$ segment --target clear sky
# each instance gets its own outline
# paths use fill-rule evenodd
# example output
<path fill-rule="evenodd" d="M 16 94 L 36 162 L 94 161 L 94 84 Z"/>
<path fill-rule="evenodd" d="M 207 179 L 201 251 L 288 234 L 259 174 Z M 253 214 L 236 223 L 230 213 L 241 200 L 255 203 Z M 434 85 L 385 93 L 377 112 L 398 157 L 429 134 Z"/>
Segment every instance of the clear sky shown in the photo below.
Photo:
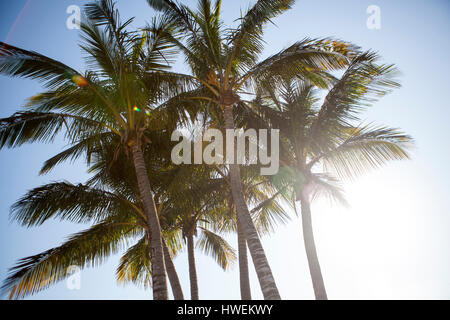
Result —
<path fill-rule="evenodd" d="M 401 128 L 416 139 L 413 161 L 397 162 L 345 185 L 351 209 L 336 207 L 325 201 L 313 205 L 313 223 L 319 256 L 329 299 L 432 299 L 450 299 L 450 204 L 449 101 L 450 3 L 446 0 L 413 1 L 401 0 L 321 0 L 309 1 L 303 0 L 267 28 L 265 57 L 302 38 L 333 36 L 379 52 L 386 62 L 396 64 L 402 73 L 401 79 L 402 87 L 380 101 L 363 116 L 368 121 Z M 42 163 L 65 146 L 61 140 L 51 145 L 27 145 L 17 149 L 0 151 L 0 280 L 5 279 L 8 268 L 14 265 L 17 259 L 43 251 L 60 244 L 70 233 L 89 227 L 54 221 L 37 228 L 26 229 L 8 221 L 9 206 L 28 190 L 45 183 L 63 179 L 73 182 L 84 182 L 88 176 L 84 165 L 79 163 L 63 165 L 47 176 L 37 176 Z M 82 6 L 87 1 L 65 0 L 0 0 L 0 39 L 16 46 L 42 53 L 81 70 L 84 66 L 79 44 L 79 31 L 66 28 L 66 8 L 73 4 Z M 282 297 L 286 299 L 314 299 L 301 234 L 301 225 L 292 212 L 292 221 L 286 226 L 280 226 L 275 234 L 262 240 Z M 114 274 L 120 256 L 113 256 L 101 267 L 81 271 L 81 290 L 69 290 L 64 282 L 29 298 L 36 299 L 150 299 L 151 292 L 131 286 L 117 287 Z M 210 259 L 197 251 L 200 299 L 239 299 L 238 266 L 225 273 Z M 37 81 L 0 77 L 0 117 L 6 117 L 19 109 L 27 98 L 39 92 L 41 88 Z M 136 15 L 134 27 L 141 26 L 154 15 L 144 0 L 118 0 L 123 19 Z M 223 0 L 223 17 L 226 23 L 232 23 L 247 6 L 247 1 Z M 187 255 L 183 253 L 174 260 L 187 298 L 189 296 Z M 381 10 L 381 30 L 369 30 L 366 25 L 368 5 L 378 5 Z M 262 298 L 255 274 L 251 267 L 252 291 L 254 298 Z M 177 63 L 175 69 L 184 71 L 181 63 Z M 235 238 L 229 241 L 235 246 Z"/>

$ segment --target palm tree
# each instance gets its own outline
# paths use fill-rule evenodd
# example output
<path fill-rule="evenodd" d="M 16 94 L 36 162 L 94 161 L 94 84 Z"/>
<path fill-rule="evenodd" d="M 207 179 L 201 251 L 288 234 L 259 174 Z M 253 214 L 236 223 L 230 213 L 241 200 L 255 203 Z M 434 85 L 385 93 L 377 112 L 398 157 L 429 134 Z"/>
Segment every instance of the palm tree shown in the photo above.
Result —
<path fill-rule="evenodd" d="M 263 27 L 274 18 L 292 7 L 294 0 L 258 0 L 240 19 L 238 28 L 225 28 L 220 19 L 221 0 L 216 0 L 213 5 L 210 0 L 201 0 L 197 11 L 173 0 L 148 0 L 149 5 L 156 10 L 160 11 L 176 25 L 178 31 L 184 35 L 184 43 L 175 38 L 171 40 L 185 56 L 194 78 L 208 94 L 201 95 L 194 98 L 210 101 L 220 106 L 226 129 L 235 129 L 233 110 L 237 107 L 246 108 L 246 103 L 239 97 L 243 93 L 248 93 L 245 88 L 250 88 L 261 82 L 276 84 L 277 75 L 288 74 L 310 78 L 322 85 L 326 82 L 322 70 L 342 68 L 348 61 L 346 56 L 351 56 L 355 48 L 346 43 L 326 40 L 313 41 L 309 40 L 301 41 L 258 63 L 258 59 L 263 48 Z M 243 194 L 239 164 L 230 164 L 230 175 L 233 197 L 240 223 L 252 257 L 263 294 L 265 299 L 281 299 L 263 248 L 252 220 Z"/>
<path fill-rule="evenodd" d="M 41 80 L 48 90 L 30 99 L 27 110 L 15 114 L 11 117 L 0 120 L 0 146 L 16 147 L 28 142 L 51 142 L 59 132 L 65 130 L 65 136 L 74 145 L 53 158 L 42 171 L 44 172 L 62 160 L 76 158 L 93 147 L 110 143 L 115 143 L 118 149 L 124 149 L 130 156 L 134 165 L 139 191 L 150 232 L 150 243 L 152 262 L 153 299 L 168 299 L 161 230 L 144 159 L 144 151 L 149 142 L 144 133 L 147 126 L 164 123 L 160 118 L 167 119 L 154 106 L 164 99 L 176 94 L 190 82 L 187 78 L 168 71 L 169 63 L 176 52 L 165 35 L 172 33 L 173 25 L 168 18 L 154 19 L 141 34 L 125 31 L 133 19 L 122 23 L 113 2 L 109 0 L 103 0 L 85 5 L 87 20 L 81 26 L 83 41 L 81 47 L 88 56 L 90 70 L 83 74 L 60 62 L 39 54 L 15 47 L 4 43 L 0 43 L 0 73 L 11 76 L 18 76 Z"/>
<path fill-rule="evenodd" d="M 73 236 L 65 243 L 60 246 L 36 255 L 22 259 L 11 270 L 11 274 L 3 285 L 2 290 L 9 293 L 10 298 L 16 298 L 35 293 L 68 276 L 68 267 L 73 264 L 82 267 L 99 264 L 111 254 L 116 253 L 138 237 L 136 244 L 129 248 L 121 259 L 117 272 L 118 283 L 132 282 L 147 287 L 151 284 L 151 258 L 149 252 L 149 232 L 144 213 L 133 179 L 125 180 L 118 176 L 114 177 L 114 168 L 110 174 L 109 185 L 102 188 L 94 187 L 106 182 L 99 162 L 92 168 L 98 173 L 85 184 L 74 185 L 67 182 L 52 183 L 31 190 L 12 206 L 12 219 L 28 227 L 40 225 L 51 218 L 80 223 L 91 222 L 97 223 L 91 228 Z M 222 237 L 207 229 L 207 223 L 202 223 L 208 218 L 215 218 L 203 211 L 195 217 L 179 213 L 191 208 L 187 205 L 197 205 L 192 201 L 186 202 L 184 196 L 192 197 L 199 194 L 200 190 L 191 189 L 179 191 L 176 189 L 164 195 L 164 203 L 157 203 L 163 223 L 163 240 L 165 263 L 175 299 L 180 300 L 184 298 L 172 258 L 182 248 L 181 235 L 185 237 L 188 224 L 194 217 L 200 225 L 202 235 L 197 246 L 207 254 L 212 255 L 223 269 L 227 269 L 235 258 L 234 250 Z M 192 237 L 188 236 L 188 252 L 190 263 L 191 285 L 197 287 L 195 267 L 192 243 Z M 166 172 L 169 176 L 178 175 L 179 167 L 173 172 Z M 215 215 L 220 216 L 220 211 L 216 207 Z M 204 191 L 211 191 L 211 184 Z M 212 197 L 213 202 L 218 198 Z"/>
<path fill-rule="evenodd" d="M 157 194 L 155 198 L 162 220 L 166 223 L 170 221 L 171 228 L 180 230 L 187 246 L 191 294 L 191 300 L 199 300 L 198 280 L 195 257 L 195 247 L 199 248 L 206 254 L 212 256 L 225 271 L 230 267 L 236 258 L 234 250 L 227 241 L 211 228 L 222 219 L 224 212 L 228 207 L 224 194 L 227 186 L 222 180 L 213 176 L 213 168 L 209 166 L 189 165 L 181 165 L 177 166 L 169 165 L 170 166 L 161 170 L 153 175 L 155 189 Z M 196 245 L 194 239 L 197 235 L 199 238 Z M 221 232 L 226 231 L 222 228 Z"/>
<path fill-rule="evenodd" d="M 194 249 L 194 237 L 201 231 L 197 247 L 201 249 L 207 254 L 211 254 L 225 271 L 235 259 L 235 255 L 225 240 L 215 233 L 226 233 L 239 231 L 236 221 L 235 208 L 231 194 L 229 174 L 227 166 L 193 165 L 184 165 L 172 166 L 168 164 L 171 169 L 152 173 L 152 182 L 159 197 L 155 198 L 164 221 L 169 217 L 175 217 L 177 227 L 181 227 L 187 245 L 190 270 L 191 296 L 194 300 L 198 299 L 198 289 Z M 259 166 L 245 166 L 243 172 L 243 182 L 246 199 L 253 207 L 251 214 L 260 235 L 273 231 L 276 222 L 286 222 L 287 214 L 278 202 L 276 198 L 283 194 L 273 188 L 269 180 L 259 175 Z M 240 237 L 238 233 L 238 241 L 241 245 L 239 252 L 239 262 L 242 298 L 251 299 L 246 252 L 247 252 L 245 238 Z M 204 124 L 212 129 L 214 123 Z M 190 140 L 192 149 L 195 141 Z M 159 193 L 159 185 L 164 186 Z M 163 198 L 165 203 L 160 203 Z M 203 148 L 207 145 L 203 144 Z"/>
<path fill-rule="evenodd" d="M 246 300 L 251 300 L 251 294 L 247 254 L 247 242 L 242 232 L 232 195 L 229 168 L 228 166 L 215 164 L 211 166 L 203 165 L 199 172 L 207 172 L 199 182 L 200 186 L 214 177 L 214 182 L 210 187 L 205 189 L 205 193 L 222 186 L 215 196 L 225 200 L 229 210 L 222 209 L 220 215 L 215 215 L 214 219 L 208 222 L 215 232 L 224 233 L 235 232 L 237 236 L 238 248 L 241 299 Z M 283 189 L 277 191 L 271 182 L 267 177 L 261 176 L 260 172 L 261 166 L 257 164 L 243 165 L 241 169 L 242 175 L 242 183 L 244 195 L 247 203 L 253 207 L 250 214 L 259 236 L 273 232 L 277 223 L 286 223 L 288 216 L 280 202 L 281 196 L 285 200 L 288 198 Z M 198 120 L 202 122 L 202 128 L 216 129 L 221 130 L 224 136 L 224 131 L 222 127 L 217 127 L 217 109 L 210 102 L 207 106 L 209 113 L 199 111 L 199 107 L 192 115 L 199 116 Z M 193 178 L 171 179 L 172 180 L 183 181 L 188 180 L 192 182 Z M 204 193 L 199 193 L 195 199 L 200 199 Z M 194 122 L 191 126 L 198 127 L 198 123 Z M 194 141 L 191 141 L 191 149 L 194 148 Z M 290 201 L 285 201 L 285 205 L 290 206 Z M 206 148 L 207 144 L 203 143 L 202 148 Z M 188 193 L 182 197 L 189 197 Z M 198 172 L 195 176 L 199 177 Z M 226 184 L 226 188 L 222 187 Z"/>
<path fill-rule="evenodd" d="M 250 214 L 260 237 L 272 232 L 274 232 L 275 226 L 279 223 L 285 223 L 289 218 L 280 201 L 289 198 L 284 194 L 283 189 L 277 191 L 269 179 L 259 174 L 259 166 L 242 166 L 242 183 L 246 202 L 253 206 L 250 212 Z M 225 224 L 226 228 L 219 226 L 219 230 L 234 230 L 237 236 L 240 286 L 241 300 L 251 300 L 251 293 L 247 253 L 247 242 L 243 234 L 241 225 L 239 222 L 239 217 L 236 213 L 236 208 L 233 201 L 231 190 L 229 188 L 228 201 L 230 208 L 229 214 L 224 216 L 220 223 Z M 229 186 L 230 184 L 229 174 L 227 168 L 222 168 L 221 173 L 226 179 Z M 290 201 L 284 201 L 284 204 L 289 207 Z"/>
<path fill-rule="evenodd" d="M 118 283 L 131 282 L 147 287 L 151 282 L 151 259 L 148 250 L 149 231 L 137 188 L 136 179 L 132 176 L 133 168 L 122 150 L 117 150 L 110 145 L 92 149 L 87 155 L 96 162 L 88 170 L 95 175 L 84 185 L 73 185 L 66 182 L 54 183 L 31 190 L 12 207 L 12 218 L 29 227 L 39 225 L 51 218 L 57 218 L 75 222 L 91 222 L 102 223 L 108 220 L 110 225 L 138 226 L 145 235 L 125 253 L 117 270 Z M 154 187 L 155 201 L 162 226 L 165 262 L 175 300 L 183 299 L 183 295 L 177 274 L 171 258 L 182 248 L 181 235 L 187 240 L 191 286 L 193 299 L 198 299 L 198 286 L 196 278 L 193 236 L 200 230 L 201 236 L 196 246 L 214 258 L 223 269 L 227 269 L 235 259 L 234 251 L 224 239 L 213 231 L 208 230 L 211 224 L 216 224 L 228 207 L 222 195 L 227 185 L 219 179 L 208 179 L 211 170 L 204 166 L 174 166 L 169 162 L 170 156 L 152 148 L 170 150 L 170 146 L 161 146 L 170 142 L 167 136 L 157 131 L 148 129 L 147 135 L 153 141 L 146 153 L 146 164 L 149 169 L 149 180 Z M 45 253 L 26 258 L 31 261 L 25 266 L 19 263 L 5 282 L 3 290 L 10 293 L 10 297 L 20 297 L 37 291 L 67 276 L 67 271 L 63 268 L 70 262 L 78 265 L 80 260 L 76 258 L 83 254 L 83 249 L 75 257 L 71 257 L 73 250 L 66 254 L 63 248 L 68 244 L 64 244 L 59 248 L 49 249 L 56 254 L 41 260 Z M 124 243 L 129 243 L 128 235 L 123 233 Z M 108 241 L 107 234 L 96 241 Z M 87 244 L 75 243 L 82 248 Z M 57 264 L 59 260 L 63 261 L 62 267 Z M 79 266 L 83 267 L 90 262 L 84 262 Z M 114 163 L 110 158 L 118 158 Z M 90 256 L 83 258 L 89 261 Z M 62 249 L 64 254 L 58 255 Z M 48 267 L 48 259 L 52 264 Z M 51 158 L 46 164 L 53 161 Z M 105 227 L 104 232 L 109 232 Z"/>
<path fill-rule="evenodd" d="M 11 274 L 4 284 L 2 290 L 10 293 L 10 298 L 22 297 L 43 289 L 67 276 L 68 266 L 75 265 L 82 267 L 91 264 L 97 265 L 108 256 L 120 250 L 120 246 L 114 247 L 111 239 L 127 244 L 138 235 L 144 234 L 136 244 L 128 249 L 121 259 L 117 272 L 118 283 L 132 282 L 145 287 L 151 284 L 151 259 L 148 249 L 149 232 L 141 204 L 132 184 L 120 177 L 109 176 L 113 192 L 93 187 L 105 181 L 99 165 L 94 169 L 98 173 L 85 185 L 74 185 L 67 182 L 52 183 L 33 189 L 12 206 L 12 219 L 28 227 L 37 226 L 52 218 L 81 223 L 86 222 L 97 222 L 92 228 L 72 237 L 67 243 L 37 255 L 21 259 L 17 266 L 11 269 Z M 208 225 L 217 223 L 216 218 L 222 217 L 225 203 L 217 194 L 223 187 L 221 181 L 213 181 L 205 185 L 205 180 L 197 177 L 197 185 L 190 183 L 188 188 L 179 190 L 179 185 L 170 184 L 162 197 L 165 203 L 157 203 L 163 223 L 163 240 L 165 259 L 168 274 L 175 300 L 183 299 L 183 295 L 176 271 L 172 261 L 172 256 L 182 249 L 180 234 L 187 240 L 192 299 L 198 300 L 198 289 L 193 242 L 193 237 L 197 232 L 197 228 L 202 231 L 197 247 L 207 254 L 213 256 L 223 269 L 227 269 L 236 258 L 233 248 L 219 235 L 208 229 Z M 193 166 L 188 170 L 176 168 L 170 172 L 165 172 L 166 177 L 177 177 L 199 173 L 197 168 Z M 115 234 L 115 229 L 123 226 L 131 231 Z M 195 201 L 199 196 L 209 200 L 208 203 Z M 104 251 L 107 246 L 113 247 L 113 251 Z M 81 248 L 79 252 L 73 254 L 77 246 Z M 92 229 L 96 238 L 89 237 Z M 109 230 L 113 230 L 113 234 L 108 235 Z M 98 241 L 90 245 L 88 241 Z M 165 182 L 169 179 L 158 179 Z M 171 246 L 165 245 L 167 240 Z M 85 251 L 86 246 L 90 251 Z M 190 210 L 190 214 L 184 213 Z"/>
<path fill-rule="evenodd" d="M 259 203 L 255 205 L 250 214 L 260 237 L 273 231 L 277 222 L 285 223 L 288 219 L 287 213 L 284 210 L 277 198 L 281 195 L 277 192 L 271 193 L 263 187 L 262 191 L 258 182 L 255 187 L 254 183 L 251 191 L 246 188 L 246 199 L 249 203 L 253 202 L 257 199 L 259 199 Z M 239 217 L 236 213 L 236 209 L 230 191 L 230 200 L 232 211 L 232 217 L 234 217 L 235 231 L 237 236 L 239 269 L 240 286 L 241 300 L 250 300 L 252 299 L 249 275 L 248 259 L 247 254 L 247 242 L 243 233 Z"/>
<path fill-rule="evenodd" d="M 168 217 L 161 215 L 161 207 L 159 200 L 160 189 L 168 188 L 167 184 L 161 183 L 160 172 L 165 170 L 168 164 L 169 154 L 163 150 L 170 150 L 171 146 L 166 132 L 155 129 L 154 130 L 146 129 L 146 135 L 153 143 L 147 145 L 145 155 L 145 159 L 146 165 L 149 169 L 148 174 L 148 178 L 154 187 L 155 203 L 156 204 L 163 234 L 162 241 L 166 270 L 175 300 L 183 300 L 184 297 L 179 278 L 172 260 L 176 252 L 173 248 L 180 250 L 182 249 L 180 231 Z M 137 182 L 133 173 L 134 169 L 132 164 L 126 160 L 127 156 L 123 150 L 118 150 L 114 148 L 114 144 L 111 144 L 92 149 L 86 155 L 87 162 L 90 163 L 90 159 L 94 159 L 95 163 L 90 167 L 89 172 L 94 174 L 89 180 L 87 185 L 102 188 L 106 187 L 122 194 L 129 200 L 129 204 L 136 208 L 143 208 L 139 198 L 139 189 L 137 186 Z M 50 159 L 44 164 L 44 168 L 54 160 Z M 125 272 L 123 278 L 128 279 L 128 274 Z M 135 282 L 133 277 L 130 281 Z"/>
<path fill-rule="evenodd" d="M 342 203 L 346 203 L 335 176 L 342 178 L 353 178 L 371 168 L 376 168 L 392 160 L 409 159 L 407 148 L 411 145 L 412 139 L 398 130 L 381 126 L 354 124 L 360 122 L 359 113 L 372 103 L 399 85 L 394 79 L 395 69 L 393 65 L 376 65 L 378 57 L 374 52 L 366 52 L 355 56 L 341 78 L 335 80 L 332 87 L 327 93 L 321 106 L 318 107 L 318 90 L 311 82 L 286 77 L 280 87 L 274 90 L 272 86 L 260 86 L 260 96 L 254 101 L 257 120 L 263 119 L 267 125 L 280 130 L 282 158 L 280 161 L 284 167 L 274 178 L 280 186 L 288 183 L 294 188 L 293 201 L 300 201 L 304 243 L 316 299 L 327 299 L 327 296 L 314 241 L 311 214 L 311 201 L 321 193 L 338 200 Z"/>

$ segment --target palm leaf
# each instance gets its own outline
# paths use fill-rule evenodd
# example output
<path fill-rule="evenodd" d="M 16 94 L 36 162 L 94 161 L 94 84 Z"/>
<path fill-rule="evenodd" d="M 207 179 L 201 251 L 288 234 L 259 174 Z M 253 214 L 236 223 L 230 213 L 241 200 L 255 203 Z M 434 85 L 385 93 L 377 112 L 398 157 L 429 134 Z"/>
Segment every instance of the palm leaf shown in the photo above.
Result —
<path fill-rule="evenodd" d="M 100 132 L 105 128 L 103 124 L 94 120 L 69 114 L 42 112 L 19 112 L 8 118 L 0 119 L 0 149 L 6 146 L 11 148 L 20 146 L 25 143 L 38 142 L 53 142 L 58 133 L 64 128 L 66 129 L 65 134 L 67 138 L 72 139 L 89 130 Z"/>
<path fill-rule="evenodd" d="M 384 127 L 363 126 L 361 127 L 351 128 L 347 139 L 334 149 L 326 153 L 321 156 L 323 162 L 326 170 L 331 170 L 337 173 L 338 177 L 353 178 L 364 173 L 368 170 L 378 168 L 390 161 L 395 160 L 409 159 L 410 157 L 408 150 L 412 145 L 413 141 L 411 137 L 395 129 Z"/>
<path fill-rule="evenodd" d="M 333 77 L 325 72 L 338 70 L 348 65 L 349 59 L 356 54 L 358 48 L 350 43 L 327 38 L 323 39 L 312 39 L 306 38 L 301 40 L 260 62 L 253 66 L 243 77 L 244 80 L 248 81 L 247 86 L 252 85 L 258 93 L 258 86 L 275 86 L 285 79 L 291 79 L 297 77 L 309 81 L 319 87 L 324 88 L 328 87 Z"/>
<path fill-rule="evenodd" d="M 92 155 L 99 149 L 103 148 L 105 144 L 112 143 L 116 137 L 116 134 L 109 132 L 101 133 L 95 135 L 91 135 L 85 139 L 77 142 L 77 141 L 70 147 L 64 150 L 56 155 L 45 161 L 40 171 L 40 174 L 45 174 L 49 172 L 57 166 L 65 161 L 70 160 L 72 163 L 80 157 L 84 155 L 86 156 L 86 161 L 87 165 L 91 164 Z"/>
<path fill-rule="evenodd" d="M 236 259 L 235 251 L 228 243 L 225 239 L 218 235 L 206 229 L 202 228 L 202 231 L 199 239 L 196 244 L 196 247 L 203 251 L 205 254 L 209 255 L 214 258 L 219 265 L 225 270 L 226 270 L 233 264 Z"/>
<path fill-rule="evenodd" d="M 150 247 L 148 243 L 147 236 L 143 236 L 134 246 L 130 247 L 120 259 L 120 263 L 116 271 L 117 283 L 124 285 L 130 282 L 146 289 L 152 286 L 151 273 L 151 266 Z"/>
<path fill-rule="evenodd" d="M 29 51 L 1 42 L 0 43 L 0 74 L 11 76 L 17 76 L 34 79 L 37 79 L 43 82 L 46 86 L 51 88 L 72 81 L 72 75 L 79 75 L 79 72 L 60 62 L 35 52 Z"/>
<path fill-rule="evenodd" d="M 3 294 L 9 294 L 10 299 L 22 298 L 28 295 L 33 294 L 45 289 L 70 275 L 70 266 L 76 266 L 82 268 L 91 266 L 94 267 L 100 265 L 109 256 L 121 250 L 126 243 L 126 236 L 134 236 L 139 233 L 135 228 L 125 225 L 108 222 L 102 222 L 86 230 L 72 236 L 64 243 L 60 246 L 46 251 L 39 254 L 20 259 L 16 266 L 10 269 L 8 278 L 4 282 L 1 289 Z"/>
<path fill-rule="evenodd" d="M 321 197 L 327 198 L 336 202 L 344 206 L 344 207 L 348 207 L 349 205 L 345 197 L 342 187 L 337 179 L 329 175 L 325 174 L 312 174 L 309 188 L 311 189 L 311 200 Z"/>
<path fill-rule="evenodd" d="M 326 145 L 324 141 L 331 135 L 336 135 L 340 126 L 349 126 L 353 120 L 358 120 L 357 116 L 362 110 L 379 97 L 389 93 L 391 89 L 400 86 L 393 78 L 397 73 L 393 65 L 376 65 L 375 62 L 378 58 L 376 54 L 370 51 L 361 54 L 355 57 L 344 74 L 334 85 L 325 98 L 324 102 L 311 128 L 310 138 L 311 148 L 319 148 Z"/>
<path fill-rule="evenodd" d="M 93 188 L 82 184 L 74 185 L 68 182 L 55 182 L 33 189 L 12 205 L 11 210 L 11 219 L 18 222 L 22 225 L 28 227 L 40 225 L 51 218 L 69 221 L 77 223 L 84 223 L 94 221 L 98 222 L 108 217 L 121 216 L 123 220 L 125 217 L 134 218 L 139 217 L 130 204 L 129 200 L 117 194 L 100 189 Z"/>
<path fill-rule="evenodd" d="M 258 0 L 245 14 L 240 20 L 241 20 L 239 27 L 234 30 L 232 30 L 229 36 L 229 45 L 231 45 L 231 51 L 227 65 L 232 65 L 235 58 L 242 67 L 251 67 L 255 63 L 258 56 L 261 52 L 263 48 L 262 37 L 263 31 L 263 27 L 274 18 L 292 7 L 295 1 L 293 0 Z"/>

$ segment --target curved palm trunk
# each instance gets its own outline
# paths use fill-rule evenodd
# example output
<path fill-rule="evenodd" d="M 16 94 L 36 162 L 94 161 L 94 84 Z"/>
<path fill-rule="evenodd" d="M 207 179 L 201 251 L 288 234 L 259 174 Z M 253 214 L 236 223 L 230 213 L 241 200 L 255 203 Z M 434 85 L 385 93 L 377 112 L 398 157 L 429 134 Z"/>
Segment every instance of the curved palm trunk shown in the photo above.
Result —
<path fill-rule="evenodd" d="M 247 205 L 244 198 L 241 182 L 240 171 L 239 165 L 235 164 L 230 164 L 230 180 L 233 198 L 238 216 L 241 222 L 242 230 L 249 248 L 263 295 L 265 300 L 277 300 L 281 299 L 270 267 L 256 229 L 251 218 Z M 226 129 L 234 129 L 234 123 L 232 105 L 224 106 L 224 118 L 226 125 Z"/>
<path fill-rule="evenodd" d="M 162 240 L 164 255 L 164 259 L 167 273 L 172 290 L 173 295 L 175 300 L 184 300 L 184 297 L 180 281 L 177 273 L 171 256 L 166 243 L 163 238 Z"/>
<path fill-rule="evenodd" d="M 302 195 L 300 196 L 301 210 L 302 224 L 303 232 L 303 236 L 307 257 L 310 273 L 312 280 L 315 296 L 317 300 L 327 300 L 327 296 L 319 262 L 316 250 L 313 233 L 311 213 L 310 205 L 309 201 L 306 196 Z"/>
<path fill-rule="evenodd" d="M 147 217 L 147 221 L 150 232 L 150 239 L 151 261 L 153 288 L 153 300 L 168 300 L 168 293 L 165 267 L 160 225 L 155 204 L 153 198 L 145 164 L 143 153 L 139 144 L 135 143 L 132 148 L 132 152 L 139 190 L 145 213 Z"/>
<path fill-rule="evenodd" d="M 192 234 L 191 234 L 187 236 L 188 254 L 189 270 L 190 280 L 191 300 L 199 300 L 198 286 L 197 275 L 195 259 L 194 246 L 194 238 Z"/>
<path fill-rule="evenodd" d="M 241 225 L 240 224 L 239 219 L 237 219 L 237 224 L 238 252 L 239 264 L 240 280 L 240 284 L 241 300 L 251 300 L 251 293 L 249 275 L 248 263 L 247 252 L 247 244 L 245 238 L 243 234 Z"/>

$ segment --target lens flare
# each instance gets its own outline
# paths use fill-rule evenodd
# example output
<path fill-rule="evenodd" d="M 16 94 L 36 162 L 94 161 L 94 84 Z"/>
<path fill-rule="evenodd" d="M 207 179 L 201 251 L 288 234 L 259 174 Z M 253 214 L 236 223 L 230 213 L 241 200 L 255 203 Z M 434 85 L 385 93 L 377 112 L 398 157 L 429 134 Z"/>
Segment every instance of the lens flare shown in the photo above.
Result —
<path fill-rule="evenodd" d="M 83 76 L 79 75 L 74 75 L 72 78 L 73 82 L 78 86 L 81 87 L 85 87 L 87 85 L 87 81 Z"/>

